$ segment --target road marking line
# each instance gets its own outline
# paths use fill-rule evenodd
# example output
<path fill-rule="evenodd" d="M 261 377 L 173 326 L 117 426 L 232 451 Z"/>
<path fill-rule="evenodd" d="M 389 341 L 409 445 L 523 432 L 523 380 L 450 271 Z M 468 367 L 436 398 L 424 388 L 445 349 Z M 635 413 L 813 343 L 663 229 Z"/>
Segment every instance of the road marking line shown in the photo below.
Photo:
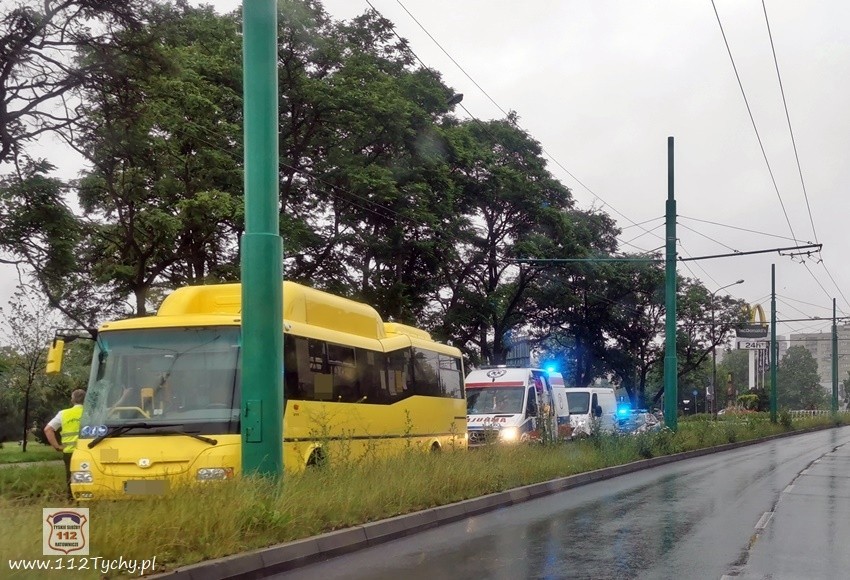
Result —
<path fill-rule="evenodd" d="M 765 512 L 762 516 L 757 524 L 756 523 L 755 529 L 764 529 L 767 525 L 771 518 L 774 512 Z"/>

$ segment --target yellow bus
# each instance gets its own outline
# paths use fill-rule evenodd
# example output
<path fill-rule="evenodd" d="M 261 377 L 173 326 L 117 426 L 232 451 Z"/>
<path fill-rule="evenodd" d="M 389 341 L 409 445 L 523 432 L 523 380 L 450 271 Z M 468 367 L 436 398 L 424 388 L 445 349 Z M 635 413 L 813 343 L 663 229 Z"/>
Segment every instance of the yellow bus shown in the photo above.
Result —
<path fill-rule="evenodd" d="M 72 459 L 72 493 L 77 500 L 160 494 L 178 483 L 227 479 L 240 474 L 241 285 L 235 284 L 184 287 L 167 296 L 155 316 L 108 322 L 98 328 L 77 448 Z M 286 471 L 297 471 L 313 464 L 392 454 L 413 446 L 427 450 L 466 449 L 466 410 L 461 353 L 458 349 L 432 340 L 428 332 L 406 325 L 384 322 L 373 307 L 290 282 L 283 282 L 284 372 L 283 460 Z M 48 356 L 48 372 L 60 371 L 64 341 L 71 337 L 59 331 Z"/>

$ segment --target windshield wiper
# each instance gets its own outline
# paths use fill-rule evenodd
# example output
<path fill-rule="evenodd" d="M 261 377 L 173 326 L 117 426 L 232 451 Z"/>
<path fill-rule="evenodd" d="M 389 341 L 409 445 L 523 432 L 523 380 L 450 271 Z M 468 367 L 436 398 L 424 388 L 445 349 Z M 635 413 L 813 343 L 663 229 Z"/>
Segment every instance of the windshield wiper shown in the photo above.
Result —
<path fill-rule="evenodd" d="M 160 427 L 175 427 L 181 425 L 176 423 L 170 424 L 151 424 L 143 422 L 135 422 L 131 423 L 127 423 L 116 426 L 105 434 L 97 437 L 88 444 L 88 448 L 92 448 L 107 438 L 120 436 L 135 428 L 144 429 L 152 429 Z"/>
<path fill-rule="evenodd" d="M 218 441 L 215 439 L 203 436 L 198 434 L 194 432 L 190 432 L 174 430 L 165 430 L 161 431 L 156 431 L 155 434 L 160 435 L 183 435 L 188 436 L 194 438 L 211 445 L 217 445 Z"/>

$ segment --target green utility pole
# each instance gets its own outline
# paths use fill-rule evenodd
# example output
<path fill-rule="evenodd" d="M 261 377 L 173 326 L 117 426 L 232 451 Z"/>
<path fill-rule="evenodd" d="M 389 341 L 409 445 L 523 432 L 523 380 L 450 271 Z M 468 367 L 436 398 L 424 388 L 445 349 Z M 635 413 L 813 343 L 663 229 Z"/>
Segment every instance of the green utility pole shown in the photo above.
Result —
<path fill-rule="evenodd" d="M 677 282 L 676 275 L 676 202 L 674 198 L 674 140 L 672 136 L 668 138 L 668 195 L 665 214 L 666 226 L 666 237 L 665 272 L 666 286 L 665 290 L 666 302 L 665 327 L 664 399 L 664 414 L 666 426 L 673 431 L 677 430 L 678 391 L 677 380 L 678 366 L 676 348 L 676 320 L 677 316 L 676 303 Z"/>
<path fill-rule="evenodd" d="M 770 419 L 772 423 L 777 423 L 777 375 L 778 353 L 778 346 L 776 336 L 776 303 L 775 280 L 775 264 L 771 264 L 771 320 L 770 327 L 771 331 L 770 350 L 770 373 L 771 383 L 770 406 Z"/>
<path fill-rule="evenodd" d="M 245 232 L 241 239 L 242 315 L 242 372 L 241 403 L 242 473 L 283 477 L 283 418 L 282 243 L 279 233 L 277 36 L 277 0 L 243 0 L 243 54 L 245 182 Z"/>
<path fill-rule="evenodd" d="M 833 300 L 832 340 L 831 346 L 832 346 L 832 412 L 834 415 L 838 410 L 838 342 L 837 329 L 836 306 L 836 300 L 834 297 Z"/>

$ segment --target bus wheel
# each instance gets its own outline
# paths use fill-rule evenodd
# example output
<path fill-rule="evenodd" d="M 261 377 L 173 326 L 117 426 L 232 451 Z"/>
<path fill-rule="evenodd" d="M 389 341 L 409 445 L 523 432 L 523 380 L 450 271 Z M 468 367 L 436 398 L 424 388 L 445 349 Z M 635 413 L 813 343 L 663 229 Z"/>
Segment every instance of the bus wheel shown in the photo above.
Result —
<path fill-rule="evenodd" d="M 307 462 L 307 467 L 322 467 L 326 465 L 327 459 L 322 449 L 320 448 L 315 448 L 312 452 Z"/>
<path fill-rule="evenodd" d="M 431 446 L 430 447 L 430 452 L 433 453 L 438 453 L 442 450 L 438 442 L 433 442 Z"/>

